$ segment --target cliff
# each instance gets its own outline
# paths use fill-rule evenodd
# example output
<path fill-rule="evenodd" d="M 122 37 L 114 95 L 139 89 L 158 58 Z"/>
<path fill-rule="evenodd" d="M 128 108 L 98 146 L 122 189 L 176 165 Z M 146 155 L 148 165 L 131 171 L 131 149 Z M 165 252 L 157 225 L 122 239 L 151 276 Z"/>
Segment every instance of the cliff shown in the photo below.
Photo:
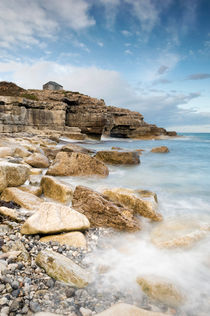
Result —
<path fill-rule="evenodd" d="M 0 82 L 0 133 L 28 132 L 30 129 L 45 130 L 55 130 L 63 133 L 74 130 L 76 131 L 80 129 L 82 133 L 84 133 L 90 136 L 99 137 L 103 134 L 112 137 L 137 138 L 145 138 L 156 137 L 162 135 L 175 136 L 176 132 L 168 132 L 164 129 L 144 122 L 144 118 L 140 113 L 121 108 L 109 106 L 105 105 L 104 101 L 81 94 L 77 92 L 66 91 L 32 90 L 25 90 L 12 83 Z"/>

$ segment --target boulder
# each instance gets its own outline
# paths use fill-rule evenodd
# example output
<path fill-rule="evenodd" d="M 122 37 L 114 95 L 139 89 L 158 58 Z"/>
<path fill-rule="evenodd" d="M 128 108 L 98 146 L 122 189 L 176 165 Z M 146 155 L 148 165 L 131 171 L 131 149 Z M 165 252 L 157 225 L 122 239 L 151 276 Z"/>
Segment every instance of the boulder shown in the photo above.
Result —
<path fill-rule="evenodd" d="M 15 157 L 19 157 L 24 158 L 29 156 L 32 154 L 25 148 L 23 147 L 25 146 L 19 146 L 15 147 L 14 151 L 14 155 Z"/>
<path fill-rule="evenodd" d="M 45 196 L 51 198 L 60 202 L 65 203 L 71 200 L 73 195 L 73 187 L 68 186 L 59 181 L 55 178 L 50 176 L 43 176 L 41 181 L 41 185 L 43 192 Z"/>
<path fill-rule="evenodd" d="M 184 298 L 179 289 L 173 284 L 167 281 L 163 278 L 154 276 L 150 276 L 146 277 L 138 277 L 136 282 L 140 285 L 143 292 L 152 299 L 156 301 L 160 302 L 172 307 L 176 307 L 180 305 L 184 302 Z"/>
<path fill-rule="evenodd" d="M 143 198 L 148 198 L 153 199 L 157 204 L 158 202 L 157 194 L 151 191 L 147 190 L 141 190 L 138 189 L 134 191 Z"/>
<path fill-rule="evenodd" d="M 42 169 L 35 168 L 31 168 L 30 171 L 30 175 L 41 175 L 42 173 Z"/>
<path fill-rule="evenodd" d="M 137 152 L 125 151 L 119 151 L 113 150 L 111 151 L 100 151 L 96 153 L 95 158 L 109 164 L 139 164 L 140 162 L 139 155 Z"/>
<path fill-rule="evenodd" d="M 39 240 L 42 242 L 56 241 L 57 242 L 61 245 L 65 245 L 77 248 L 86 248 L 86 240 L 84 235 L 80 232 L 72 232 L 68 233 L 56 235 L 54 235 L 43 237 Z M 0 209 L 1 211 L 1 207 Z"/>
<path fill-rule="evenodd" d="M 168 153 L 169 151 L 168 147 L 166 146 L 159 146 L 161 147 L 156 147 L 151 150 L 151 152 L 156 153 Z"/>
<path fill-rule="evenodd" d="M 206 225 L 206 224 L 190 218 L 182 217 L 184 218 L 176 218 L 165 221 L 154 228 L 151 234 L 151 239 L 154 244 L 158 247 L 162 248 L 166 248 L 189 247 L 193 246 L 195 242 L 199 241 L 203 238 L 209 233 L 210 229 L 210 224 Z"/>
<path fill-rule="evenodd" d="M 139 308 L 133 305 L 123 303 L 119 303 L 114 305 L 108 309 L 98 314 L 95 315 L 98 316 L 167 316 L 168 314 L 150 311 Z"/>
<path fill-rule="evenodd" d="M 31 210 L 36 210 L 40 205 L 43 201 L 38 197 L 33 194 L 26 192 L 23 191 L 18 188 L 10 187 L 12 188 L 7 188 L 2 192 L 1 199 L 7 201 L 5 202 L 13 201 L 22 207 Z"/>
<path fill-rule="evenodd" d="M 42 195 L 42 187 L 38 186 L 26 185 L 24 185 L 17 188 L 25 192 L 27 192 L 39 197 L 40 196 Z"/>
<path fill-rule="evenodd" d="M 7 186 L 12 187 L 19 186 L 25 183 L 26 180 L 28 179 L 30 170 L 27 166 L 19 164 L 12 163 L 6 162 L 0 162 L 0 192 L 2 192 Z"/>
<path fill-rule="evenodd" d="M 138 220 L 134 216 L 132 210 L 125 208 L 118 204 L 118 205 L 108 200 L 107 200 L 105 196 L 84 186 L 77 186 L 74 192 L 73 197 L 72 204 L 73 208 L 86 215 L 90 222 L 92 227 L 111 227 L 119 230 L 132 231 L 136 231 L 140 229 L 140 224 Z"/>
<path fill-rule="evenodd" d="M 44 268 L 46 272 L 48 275 L 56 280 L 67 283 L 68 284 L 75 287 L 80 288 L 87 286 L 90 281 L 90 278 L 88 272 L 86 271 L 78 265 L 76 264 L 70 259 L 64 256 L 53 251 L 48 250 L 44 250 L 39 253 L 36 258 L 36 262 L 40 267 Z"/>
<path fill-rule="evenodd" d="M 0 158 L 4 158 L 9 156 L 13 156 L 14 153 L 14 149 L 10 147 L 0 147 Z"/>
<path fill-rule="evenodd" d="M 15 210 L 10 208 L 4 207 L 0 207 L 0 215 L 8 217 L 13 220 L 16 221 L 20 221 L 19 217 L 18 216 L 18 212 Z"/>
<path fill-rule="evenodd" d="M 48 168 L 49 166 L 49 161 L 47 157 L 40 153 L 33 153 L 33 154 L 25 159 L 25 162 L 32 166 L 32 167 L 39 168 Z"/>
<path fill-rule="evenodd" d="M 43 202 L 40 206 L 36 213 L 29 217 L 23 225 L 21 229 L 21 234 L 50 234 L 71 231 L 80 230 L 84 230 L 90 228 L 90 224 L 86 216 L 76 211 L 69 207 L 54 203 L 48 202 Z"/>
<path fill-rule="evenodd" d="M 155 202 L 153 203 L 149 201 L 141 199 L 137 192 L 133 190 L 129 189 L 121 188 L 114 188 L 112 189 L 107 189 L 103 191 L 103 194 L 109 198 L 111 200 L 116 203 L 121 203 L 123 206 L 133 210 L 136 213 L 147 218 L 149 218 L 154 221 L 161 221 L 163 216 L 156 211 L 157 207 L 157 203 Z"/>
<path fill-rule="evenodd" d="M 91 150 L 83 147 L 76 144 L 69 144 L 62 146 L 61 151 L 66 152 L 75 152 L 86 153 L 88 154 L 93 152 L 95 152 Z"/>
<path fill-rule="evenodd" d="M 58 153 L 54 162 L 50 167 L 47 172 L 47 175 L 60 176 L 81 176 L 98 175 L 104 177 L 108 176 L 109 172 L 108 169 L 104 163 L 92 157 L 87 154 L 81 153 L 74 153 L 62 152 Z"/>

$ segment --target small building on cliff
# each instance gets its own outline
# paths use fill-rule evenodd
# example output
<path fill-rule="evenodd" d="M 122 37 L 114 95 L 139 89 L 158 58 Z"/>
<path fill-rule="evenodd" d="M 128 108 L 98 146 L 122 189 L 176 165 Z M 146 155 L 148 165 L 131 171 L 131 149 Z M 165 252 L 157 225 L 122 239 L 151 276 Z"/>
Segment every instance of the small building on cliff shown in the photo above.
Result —
<path fill-rule="evenodd" d="M 43 90 L 63 90 L 63 86 L 55 82 L 51 81 L 47 82 L 47 83 L 43 85 Z"/>

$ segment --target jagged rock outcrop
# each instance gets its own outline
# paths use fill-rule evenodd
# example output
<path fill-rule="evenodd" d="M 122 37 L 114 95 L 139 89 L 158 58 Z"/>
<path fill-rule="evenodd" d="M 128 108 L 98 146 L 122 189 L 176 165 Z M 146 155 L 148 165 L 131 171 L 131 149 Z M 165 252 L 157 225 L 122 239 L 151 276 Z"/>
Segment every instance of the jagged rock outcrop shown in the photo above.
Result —
<path fill-rule="evenodd" d="M 114 137 L 141 138 L 148 138 L 162 135 L 175 136 L 176 132 L 168 132 L 164 129 L 144 122 L 144 118 L 140 113 L 112 106 L 106 106 L 104 100 L 90 97 L 77 92 L 65 91 L 35 90 L 25 90 L 12 83 L 0 82 L 0 132 L 7 133 L 31 131 L 29 129 L 44 130 L 55 130 L 60 131 L 65 135 L 70 137 L 82 139 L 85 137 L 81 132 L 90 136 L 100 137 L 103 134 Z"/>

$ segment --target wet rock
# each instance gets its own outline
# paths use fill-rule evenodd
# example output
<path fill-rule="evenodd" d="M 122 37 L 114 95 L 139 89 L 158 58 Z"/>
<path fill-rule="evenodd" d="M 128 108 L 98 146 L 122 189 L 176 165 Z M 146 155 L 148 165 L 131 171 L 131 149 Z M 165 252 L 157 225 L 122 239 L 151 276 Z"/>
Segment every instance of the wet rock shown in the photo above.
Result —
<path fill-rule="evenodd" d="M 14 187 L 22 185 L 28 179 L 29 175 L 29 169 L 28 167 L 24 165 L 11 163 L 7 162 L 0 162 L 0 192 L 2 192 L 5 188 L 9 186 L 10 187 L 14 186 Z"/>
<path fill-rule="evenodd" d="M 135 213 L 140 214 L 140 215 L 155 221 L 160 221 L 162 220 L 162 216 L 155 210 L 157 210 L 157 206 L 156 202 L 152 203 L 152 202 L 141 199 L 139 195 L 136 191 L 130 189 L 120 188 L 114 188 L 112 189 L 107 189 L 103 191 L 103 194 L 108 197 L 111 201 L 118 203 L 120 203 L 124 206 L 128 208 L 133 210 Z"/>
<path fill-rule="evenodd" d="M 49 234 L 63 232 L 67 231 L 82 230 L 89 228 L 90 224 L 86 216 L 83 215 L 69 207 L 53 203 L 44 202 L 40 206 L 36 213 L 26 220 L 21 229 L 21 234 L 38 234 L 36 233 Z"/>
<path fill-rule="evenodd" d="M 68 186 L 63 183 L 55 178 L 50 176 L 44 176 L 41 181 L 41 185 L 44 195 L 57 201 L 65 203 L 71 200 L 73 195 L 73 187 Z"/>
<path fill-rule="evenodd" d="M 12 201 L 8 202 L 4 201 L 5 200 L 0 200 L 0 207 L 6 207 L 12 209 L 19 209 L 20 207 L 21 206 L 16 203 Z"/>
<path fill-rule="evenodd" d="M 166 314 L 162 313 L 149 311 L 139 308 L 135 306 L 123 303 L 119 303 L 114 305 L 108 309 L 98 314 L 95 315 L 98 316 L 119 316 L 117 315 L 124 316 L 166 316 Z"/>
<path fill-rule="evenodd" d="M 133 152 L 127 151 L 129 152 L 121 151 L 115 151 L 111 150 L 113 151 L 100 151 L 96 153 L 95 158 L 109 164 L 139 164 L 140 162 L 139 155 L 137 152 Z"/>
<path fill-rule="evenodd" d="M 74 153 L 61 152 L 59 153 L 58 153 L 54 162 L 52 166 L 50 166 L 49 170 L 48 168 L 47 175 L 60 176 L 80 176 L 97 175 L 105 177 L 108 176 L 109 172 L 107 167 L 106 167 L 104 163 L 92 157 L 87 154 L 81 153 Z"/>
<path fill-rule="evenodd" d="M 159 146 L 161 147 L 156 147 L 151 150 L 151 152 L 156 153 L 168 153 L 169 151 L 168 147 L 166 146 Z"/>
<path fill-rule="evenodd" d="M 11 187 L 13 188 L 7 188 L 2 192 L 1 199 L 7 201 L 5 202 L 13 201 L 23 207 L 30 210 L 34 210 L 38 208 L 39 206 L 43 201 L 38 197 L 33 194 L 29 193 L 30 192 L 25 192 L 17 188 Z"/>
<path fill-rule="evenodd" d="M 68 285 L 74 286 L 80 288 L 87 286 L 90 281 L 90 278 L 88 272 L 83 269 L 78 265 L 73 262 L 73 261 L 62 255 L 52 251 L 44 250 L 46 251 L 41 251 L 36 258 L 36 263 L 40 266 L 45 269 L 46 273 L 51 277 L 59 281 L 60 281 L 70 284 Z"/>
<path fill-rule="evenodd" d="M 159 225 L 152 231 L 151 235 L 151 239 L 153 243 L 157 246 L 161 248 L 166 248 L 171 249 L 169 248 L 184 247 L 190 247 L 194 245 L 194 243 L 204 238 L 210 231 L 210 225 L 206 225 L 206 223 L 201 221 L 197 220 L 187 217 L 181 218 L 176 218 L 165 221 Z"/>
<path fill-rule="evenodd" d="M 77 248 L 86 248 L 86 240 L 84 235 L 80 232 L 71 232 L 69 233 L 57 235 L 54 235 L 43 237 L 39 240 L 42 242 L 56 241 L 57 242 L 61 245 L 65 245 L 70 246 Z"/>
<path fill-rule="evenodd" d="M 49 166 L 49 161 L 47 157 L 39 153 L 35 153 L 25 159 L 25 162 L 32 166 L 32 167 L 39 168 L 48 168 Z"/>
<path fill-rule="evenodd" d="M 146 277 L 138 277 L 136 282 L 140 285 L 143 292 L 152 299 L 159 302 L 163 303 L 172 307 L 176 307 L 180 305 L 184 302 L 184 298 L 179 289 L 173 284 L 162 278 L 154 276 L 150 276 Z"/>
<path fill-rule="evenodd" d="M 134 216 L 132 210 L 123 207 L 112 202 L 107 200 L 105 196 L 84 186 L 77 186 L 74 192 L 72 203 L 73 207 L 80 212 L 86 215 L 90 222 L 92 227 L 110 227 L 118 229 L 118 230 L 135 231 L 140 229 L 140 225 L 138 220 Z"/>
<path fill-rule="evenodd" d="M 17 188 L 25 192 L 27 192 L 39 197 L 40 196 L 42 195 L 42 187 L 38 186 L 26 185 L 24 185 Z"/>

